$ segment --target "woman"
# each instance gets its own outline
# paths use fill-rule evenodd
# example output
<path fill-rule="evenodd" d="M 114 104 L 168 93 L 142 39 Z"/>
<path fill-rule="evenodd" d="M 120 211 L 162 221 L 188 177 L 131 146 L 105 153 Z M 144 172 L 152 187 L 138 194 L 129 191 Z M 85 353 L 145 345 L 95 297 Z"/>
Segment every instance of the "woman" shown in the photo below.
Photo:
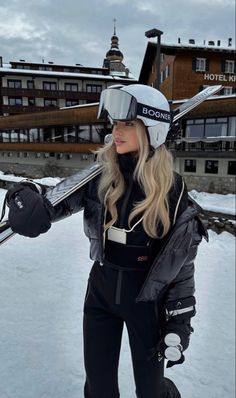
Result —
<path fill-rule="evenodd" d="M 160 92 L 151 87 L 135 84 L 127 86 L 112 86 L 102 92 L 99 109 L 99 117 L 108 117 L 113 126 L 112 133 L 112 141 L 97 152 L 98 161 L 103 165 L 102 175 L 97 177 L 77 192 L 54 208 L 50 204 L 41 194 L 37 186 L 31 182 L 20 183 L 8 191 L 9 219 L 13 231 L 32 237 L 47 231 L 52 222 L 84 208 L 85 232 L 91 243 L 90 256 L 94 263 L 90 273 L 84 307 L 84 352 L 86 375 L 84 394 L 85 398 L 119 398 L 118 377 L 118 365 L 123 326 L 125 322 L 128 331 L 136 389 L 136 397 L 141 398 L 179 398 L 180 394 L 173 382 L 164 377 L 164 358 L 168 358 L 167 367 L 184 361 L 183 351 L 188 347 L 191 330 L 190 322 L 195 313 L 194 282 L 194 268 L 193 263 L 202 235 L 207 236 L 198 218 L 198 208 L 189 200 L 185 184 L 181 176 L 173 172 L 172 159 L 164 144 L 170 125 L 170 113 L 168 101 Z M 18 206 L 19 199 L 24 208 Z"/>

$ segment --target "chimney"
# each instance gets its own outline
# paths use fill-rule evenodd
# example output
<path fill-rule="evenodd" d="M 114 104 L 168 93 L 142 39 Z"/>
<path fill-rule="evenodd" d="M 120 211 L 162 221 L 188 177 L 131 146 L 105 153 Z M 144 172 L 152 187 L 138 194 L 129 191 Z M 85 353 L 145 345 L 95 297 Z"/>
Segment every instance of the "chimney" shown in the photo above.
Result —
<path fill-rule="evenodd" d="M 228 38 L 228 47 L 231 47 L 232 45 L 232 38 Z"/>
<path fill-rule="evenodd" d="M 189 39 L 189 44 L 195 44 L 195 40 L 193 39 Z"/>

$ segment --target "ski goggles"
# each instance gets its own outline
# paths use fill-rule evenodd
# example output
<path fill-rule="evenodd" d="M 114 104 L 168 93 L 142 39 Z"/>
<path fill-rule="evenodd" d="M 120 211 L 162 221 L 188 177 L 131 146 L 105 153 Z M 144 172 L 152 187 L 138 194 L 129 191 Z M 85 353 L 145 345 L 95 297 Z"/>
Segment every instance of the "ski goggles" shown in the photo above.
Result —
<path fill-rule="evenodd" d="M 105 118 L 109 117 L 113 120 L 124 121 L 130 121 L 134 120 L 139 116 L 150 120 L 150 125 L 147 120 L 146 126 L 153 125 L 153 122 L 159 122 L 170 123 L 171 120 L 171 116 L 170 112 L 156 108 L 145 105 L 137 102 L 136 98 L 130 94 L 122 90 L 114 88 L 109 88 L 104 90 L 101 94 L 98 112 L 98 118 Z"/>

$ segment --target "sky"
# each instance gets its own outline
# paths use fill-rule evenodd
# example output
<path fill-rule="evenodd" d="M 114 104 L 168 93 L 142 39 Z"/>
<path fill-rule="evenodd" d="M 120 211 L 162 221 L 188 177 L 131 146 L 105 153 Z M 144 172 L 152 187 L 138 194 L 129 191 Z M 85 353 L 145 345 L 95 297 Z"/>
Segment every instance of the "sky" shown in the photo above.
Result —
<path fill-rule="evenodd" d="M 229 0 L 131 0 L 92 0 L 88 1 L 78 0 L 19 0 L 0 0 L 0 54 L 5 62 L 22 59 L 33 62 L 51 61 L 62 64 L 72 64 L 79 63 L 85 66 L 98 67 L 102 66 L 104 57 L 110 46 L 110 41 L 114 28 L 114 17 L 117 21 L 116 25 L 120 48 L 124 55 L 124 63 L 135 77 L 139 76 L 148 40 L 144 32 L 155 27 L 163 32 L 162 42 L 166 44 L 176 44 L 180 36 L 182 43 L 187 43 L 189 39 L 195 39 L 196 44 L 203 45 L 204 40 L 221 40 L 222 46 L 228 47 L 228 38 L 233 38 L 233 44 L 235 48 L 235 0 Z"/>

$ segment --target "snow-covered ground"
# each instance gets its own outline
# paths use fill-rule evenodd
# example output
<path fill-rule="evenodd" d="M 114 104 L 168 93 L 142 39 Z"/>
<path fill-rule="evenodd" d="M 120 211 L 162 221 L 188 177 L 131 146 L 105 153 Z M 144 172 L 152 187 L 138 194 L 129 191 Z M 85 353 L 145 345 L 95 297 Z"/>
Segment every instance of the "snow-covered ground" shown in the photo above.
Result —
<path fill-rule="evenodd" d="M 15 183 L 22 181 L 26 177 L 17 176 L 13 174 L 4 174 L 4 172 L 0 171 L 0 180 Z M 38 179 L 34 179 L 35 182 L 38 182 L 44 185 L 49 186 L 53 186 L 57 184 L 61 179 L 58 177 L 46 177 L 44 178 Z"/>
<path fill-rule="evenodd" d="M 192 190 L 189 194 L 193 199 L 197 201 L 197 202 L 204 210 L 234 215 L 236 214 L 236 196 L 233 194 L 229 194 L 225 195 L 212 193 L 200 192 L 198 192 L 194 190 Z"/>
<path fill-rule="evenodd" d="M 35 239 L 30 239 L 16 236 L 0 247 L 0 398 L 82 398 L 84 378 L 82 332 L 83 300 L 86 288 L 86 281 L 92 264 L 88 257 L 89 243 L 83 234 L 82 212 L 55 224 L 48 233 Z M 235 272 L 235 238 L 227 232 L 218 235 L 209 230 L 210 243 L 202 242 L 196 262 L 196 282 L 197 314 L 193 322 L 195 332 L 192 336 L 190 347 L 186 353 L 186 360 L 184 364 L 167 370 L 166 375 L 174 380 L 182 393 L 182 398 L 233 398 L 235 394 L 234 376 L 235 372 L 235 349 L 234 342 L 235 308 L 234 304 Z M 120 366 L 120 382 L 121 398 L 135 398 L 132 369 L 127 336 L 125 332 L 122 348 Z M 6 191 L 0 189 L 0 204 Z M 205 195 L 204 206 L 210 206 L 207 195 Z M 228 204 L 228 209 L 223 201 L 224 210 L 228 212 L 232 206 Z"/>

